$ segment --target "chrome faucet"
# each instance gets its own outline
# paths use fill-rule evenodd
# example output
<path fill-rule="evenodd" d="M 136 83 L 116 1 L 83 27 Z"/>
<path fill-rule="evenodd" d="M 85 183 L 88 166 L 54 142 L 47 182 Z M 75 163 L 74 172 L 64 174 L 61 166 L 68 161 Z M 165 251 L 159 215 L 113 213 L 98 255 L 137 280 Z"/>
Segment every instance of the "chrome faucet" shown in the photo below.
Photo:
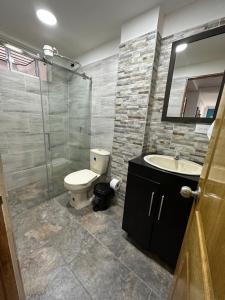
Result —
<path fill-rule="evenodd" d="M 176 150 L 174 158 L 175 160 L 179 160 L 180 158 L 180 152 L 177 150 Z"/>

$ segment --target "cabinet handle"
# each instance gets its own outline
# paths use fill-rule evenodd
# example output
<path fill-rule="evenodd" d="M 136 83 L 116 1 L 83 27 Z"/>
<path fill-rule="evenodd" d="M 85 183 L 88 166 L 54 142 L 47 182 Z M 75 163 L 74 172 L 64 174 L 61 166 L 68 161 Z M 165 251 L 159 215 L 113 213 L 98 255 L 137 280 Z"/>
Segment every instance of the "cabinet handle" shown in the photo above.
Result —
<path fill-rule="evenodd" d="M 164 195 L 162 195 L 160 205 L 158 216 L 158 222 L 160 220 L 162 208 L 164 200 Z"/>
<path fill-rule="evenodd" d="M 149 209 L 148 216 L 152 215 L 151 214 L 152 207 L 153 201 L 154 196 L 155 192 L 152 192 L 151 197 Z"/>

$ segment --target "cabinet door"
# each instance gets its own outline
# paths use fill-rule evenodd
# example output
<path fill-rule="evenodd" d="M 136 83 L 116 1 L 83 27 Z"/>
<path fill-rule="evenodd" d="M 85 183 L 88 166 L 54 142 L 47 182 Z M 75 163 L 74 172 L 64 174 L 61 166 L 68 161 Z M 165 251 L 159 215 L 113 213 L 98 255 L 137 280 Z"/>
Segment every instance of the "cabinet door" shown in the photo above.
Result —
<path fill-rule="evenodd" d="M 141 246 L 146 249 L 149 249 L 150 241 L 151 237 L 152 225 L 154 217 L 154 212 L 156 207 L 156 203 L 157 191 L 159 187 L 159 184 L 155 182 L 136 176 L 132 174 L 128 173 L 128 178 L 127 185 L 125 202 L 122 228 Z"/>
<path fill-rule="evenodd" d="M 194 200 L 182 198 L 180 194 L 180 190 L 182 183 L 178 183 L 175 185 L 169 186 L 163 186 L 163 191 L 159 198 L 157 210 L 155 219 L 153 227 L 151 244 L 150 249 L 152 253 L 157 255 L 160 259 L 166 263 L 173 269 L 175 268 L 177 260 L 183 239 L 189 216 L 193 201 Z"/>

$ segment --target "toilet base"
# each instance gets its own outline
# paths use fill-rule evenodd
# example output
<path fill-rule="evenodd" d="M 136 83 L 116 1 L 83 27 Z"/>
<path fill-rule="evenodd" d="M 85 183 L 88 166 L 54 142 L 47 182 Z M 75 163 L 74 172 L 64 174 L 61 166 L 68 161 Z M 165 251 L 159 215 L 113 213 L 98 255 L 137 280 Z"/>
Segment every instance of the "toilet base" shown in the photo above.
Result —
<path fill-rule="evenodd" d="M 83 191 L 80 193 L 74 192 L 70 192 L 70 200 L 69 202 L 71 206 L 78 210 L 82 209 L 88 206 L 92 203 L 93 196 L 89 198 L 88 191 Z"/>

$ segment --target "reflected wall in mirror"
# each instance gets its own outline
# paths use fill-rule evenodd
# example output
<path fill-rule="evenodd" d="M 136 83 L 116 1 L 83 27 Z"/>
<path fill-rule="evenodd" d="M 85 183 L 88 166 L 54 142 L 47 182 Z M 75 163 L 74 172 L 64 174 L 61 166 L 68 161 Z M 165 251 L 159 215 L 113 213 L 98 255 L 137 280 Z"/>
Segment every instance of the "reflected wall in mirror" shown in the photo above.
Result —
<path fill-rule="evenodd" d="M 219 94 L 220 89 L 223 78 L 223 74 L 212 74 L 193 78 L 189 78 L 185 80 L 185 84 L 184 91 L 182 91 L 182 85 L 175 87 L 181 80 L 173 80 L 173 84 L 171 88 L 171 92 L 170 100 L 167 113 L 167 116 L 176 117 L 202 118 L 213 118 L 217 101 Z M 179 97 L 179 89 L 181 91 L 180 100 Z M 178 98 L 175 96 L 176 92 L 178 94 Z M 171 102 L 175 100 L 176 98 L 177 102 Z M 172 96 L 174 92 L 174 97 Z"/>
<path fill-rule="evenodd" d="M 162 119 L 164 121 L 196 123 L 210 123 L 215 118 L 221 95 L 222 89 L 222 84 L 224 83 L 225 57 L 225 26 L 223 26 L 173 43 L 172 47 L 171 58 L 168 77 Z"/>

